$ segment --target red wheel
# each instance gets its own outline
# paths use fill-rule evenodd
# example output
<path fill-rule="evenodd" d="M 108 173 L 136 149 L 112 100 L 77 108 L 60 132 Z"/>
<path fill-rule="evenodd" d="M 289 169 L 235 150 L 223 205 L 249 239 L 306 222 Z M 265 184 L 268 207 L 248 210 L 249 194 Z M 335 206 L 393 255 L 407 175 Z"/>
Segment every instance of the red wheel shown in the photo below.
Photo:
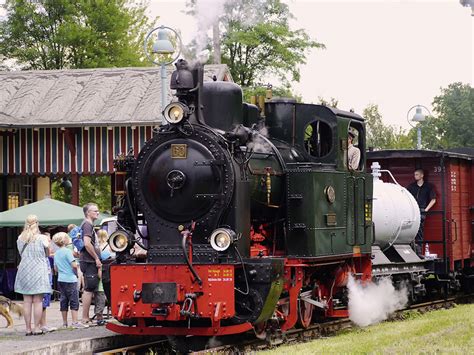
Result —
<path fill-rule="evenodd" d="M 315 306 L 311 304 L 302 300 L 299 300 L 298 305 L 298 325 L 303 328 L 305 329 L 309 327 L 312 322 L 313 311 Z"/>

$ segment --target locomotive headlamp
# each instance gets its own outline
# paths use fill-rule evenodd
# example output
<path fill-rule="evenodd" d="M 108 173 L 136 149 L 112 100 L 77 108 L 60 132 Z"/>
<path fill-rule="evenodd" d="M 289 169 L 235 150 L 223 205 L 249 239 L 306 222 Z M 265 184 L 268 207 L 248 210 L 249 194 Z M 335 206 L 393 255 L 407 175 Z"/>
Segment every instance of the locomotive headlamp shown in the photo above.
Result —
<path fill-rule="evenodd" d="M 225 228 L 217 228 L 211 235 L 210 239 L 210 243 L 213 249 L 217 251 L 223 251 L 227 250 L 234 240 L 235 238 L 235 232 L 229 229 Z"/>
<path fill-rule="evenodd" d="M 187 106 L 178 102 L 174 102 L 169 104 L 165 107 L 165 108 L 163 112 L 164 117 L 167 122 L 171 124 L 176 124 L 180 122 L 189 114 L 189 110 Z"/>
<path fill-rule="evenodd" d="M 121 230 L 118 230 L 111 234 L 108 241 L 110 248 L 113 252 L 121 252 L 128 248 L 129 240 L 127 233 Z"/>

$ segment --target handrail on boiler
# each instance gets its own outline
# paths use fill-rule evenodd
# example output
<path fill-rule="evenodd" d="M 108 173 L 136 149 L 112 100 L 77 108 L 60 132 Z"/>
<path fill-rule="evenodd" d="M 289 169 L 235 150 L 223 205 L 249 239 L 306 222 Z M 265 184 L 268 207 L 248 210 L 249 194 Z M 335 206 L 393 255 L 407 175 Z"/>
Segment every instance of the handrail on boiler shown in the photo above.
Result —
<path fill-rule="evenodd" d="M 396 185 L 401 186 L 397 181 L 389 170 L 380 170 L 378 171 L 382 173 L 383 172 L 384 172 L 388 173 Z"/>

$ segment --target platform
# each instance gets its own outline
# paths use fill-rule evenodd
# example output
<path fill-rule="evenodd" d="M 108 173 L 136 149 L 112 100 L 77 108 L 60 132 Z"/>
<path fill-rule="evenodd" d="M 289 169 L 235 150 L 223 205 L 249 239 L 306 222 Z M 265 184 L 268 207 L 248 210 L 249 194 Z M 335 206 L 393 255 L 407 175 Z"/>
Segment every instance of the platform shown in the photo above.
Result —
<path fill-rule="evenodd" d="M 62 323 L 61 314 L 59 310 L 59 302 L 52 302 L 47 311 L 47 325 L 50 327 L 57 327 L 58 330 L 47 334 L 35 336 L 25 336 L 26 330 L 23 318 L 19 318 L 16 314 L 12 315 L 14 319 L 14 328 L 7 329 L 5 319 L 0 316 L 0 354 L 50 355 L 61 354 L 91 354 L 96 351 L 110 348 L 114 348 L 153 341 L 153 338 L 147 337 L 125 336 L 114 333 L 106 329 L 105 326 L 93 326 L 86 329 L 70 329 L 72 328 L 61 329 Z M 68 314 L 69 324 L 71 324 L 70 315 Z M 82 308 L 79 308 L 79 315 L 81 315 Z M 23 304 L 19 300 L 18 304 Z"/>

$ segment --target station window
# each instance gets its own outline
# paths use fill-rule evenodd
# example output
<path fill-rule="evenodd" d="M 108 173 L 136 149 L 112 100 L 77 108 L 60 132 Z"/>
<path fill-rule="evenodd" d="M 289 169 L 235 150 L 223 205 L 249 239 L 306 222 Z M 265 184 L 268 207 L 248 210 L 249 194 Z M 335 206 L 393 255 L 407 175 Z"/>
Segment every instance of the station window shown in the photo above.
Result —
<path fill-rule="evenodd" d="M 7 180 L 8 209 L 16 208 L 33 202 L 33 177 L 29 176 L 25 176 L 21 177 L 12 177 Z"/>
<path fill-rule="evenodd" d="M 332 132 L 331 128 L 327 123 L 320 120 L 315 120 L 308 124 L 305 128 L 304 141 L 304 145 L 305 149 L 311 156 L 315 157 L 320 158 L 324 157 L 329 154 L 332 148 Z"/>

